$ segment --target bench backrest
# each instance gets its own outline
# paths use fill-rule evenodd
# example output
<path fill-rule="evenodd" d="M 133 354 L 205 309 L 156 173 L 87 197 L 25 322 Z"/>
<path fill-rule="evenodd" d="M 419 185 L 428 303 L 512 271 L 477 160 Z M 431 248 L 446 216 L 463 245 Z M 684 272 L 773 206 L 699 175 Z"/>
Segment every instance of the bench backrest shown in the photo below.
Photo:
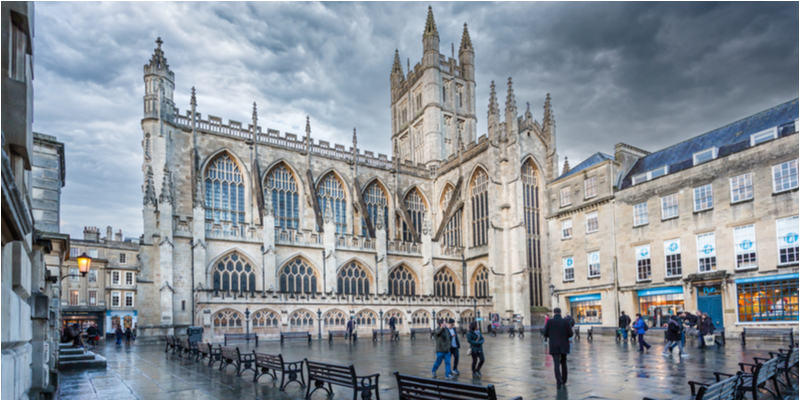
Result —
<path fill-rule="evenodd" d="M 199 342 L 197 344 L 197 349 L 199 353 L 204 354 L 209 354 L 210 352 L 208 346 L 209 346 L 207 343 Z"/>
<path fill-rule="evenodd" d="M 348 386 L 352 386 L 356 385 L 356 375 L 353 365 L 346 366 L 329 364 L 316 362 L 305 359 L 305 361 L 309 375 L 309 379 L 317 380 Z"/>
<path fill-rule="evenodd" d="M 417 333 L 429 333 L 432 331 L 431 328 L 412 328 L 411 331 Z"/>
<path fill-rule="evenodd" d="M 372 329 L 373 333 L 391 333 L 391 330 L 389 329 Z"/>
<path fill-rule="evenodd" d="M 793 328 L 743 328 L 743 332 L 747 335 L 770 336 L 774 336 L 793 335 Z"/>
<path fill-rule="evenodd" d="M 276 355 L 261 353 L 255 353 L 256 363 L 257 367 L 264 367 L 275 370 L 283 370 L 283 359 L 281 354 Z"/>
<path fill-rule="evenodd" d="M 341 330 L 336 330 L 334 331 L 328 331 L 329 335 L 334 336 L 342 336 L 342 337 L 347 335 L 347 331 Z"/>
<path fill-rule="evenodd" d="M 706 387 L 702 387 L 698 393 L 697 399 L 708 400 L 734 400 L 737 393 L 736 390 L 739 384 L 741 377 L 741 373 L 737 373 L 737 374 L 729 378 Z"/>
<path fill-rule="evenodd" d="M 754 379 L 757 384 L 763 383 L 775 376 L 780 359 L 776 358 L 769 359 L 771 360 L 758 364 L 754 373 Z"/>
<path fill-rule="evenodd" d="M 787 358 L 787 362 L 785 366 L 787 368 L 791 368 L 797 365 L 798 365 L 798 357 L 799 353 L 797 348 L 791 348 L 789 354 Z"/>
<path fill-rule="evenodd" d="M 286 338 L 307 338 L 310 334 L 309 332 L 303 331 L 301 332 L 281 332 L 281 336 L 285 337 Z"/>
<path fill-rule="evenodd" d="M 222 346 L 221 349 L 221 354 L 223 358 L 231 360 L 237 360 L 237 362 L 239 358 L 239 354 L 238 347 L 226 347 Z"/>
<path fill-rule="evenodd" d="M 497 398 L 495 389 L 493 385 L 485 386 L 474 385 L 449 381 L 443 381 L 406 375 L 394 372 L 398 385 L 399 399 L 425 399 L 429 398 L 452 399 L 477 399 L 496 400 Z"/>

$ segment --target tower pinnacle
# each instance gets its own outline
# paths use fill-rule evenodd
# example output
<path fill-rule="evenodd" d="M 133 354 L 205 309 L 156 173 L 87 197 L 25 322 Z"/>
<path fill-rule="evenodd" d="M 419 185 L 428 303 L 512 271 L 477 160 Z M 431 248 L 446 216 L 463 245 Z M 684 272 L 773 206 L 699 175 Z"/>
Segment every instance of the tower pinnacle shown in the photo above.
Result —
<path fill-rule="evenodd" d="M 488 113 L 490 117 L 491 116 L 494 115 L 498 113 L 499 106 L 497 100 L 496 92 L 495 87 L 495 82 L 493 81 L 491 82 L 490 101 Z"/>
<path fill-rule="evenodd" d="M 512 115 L 515 119 L 517 114 L 516 102 L 512 84 L 512 79 L 513 78 L 509 77 L 508 82 L 508 89 L 506 103 L 506 113 Z"/>
<path fill-rule="evenodd" d="M 395 55 L 392 70 L 392 74 L 398 74 L 403 75 L 403 72 L 401 62 L 399 56 L 399 52 L 396 48 Z"/>
<path fill-rule="evenodd" d="M 434 35 L 438 37 L 438 33 L 435 22 L 434 17 L 431 6 L 429 6 L 424 35 L 426 36 L 429 35 Z"/>
<path fill-rule="evenodd" d="M 468 30 L 467 25 L 465 22 L 461 42 L 460 49 L 461 51 L 466 50 L 470 50 L 473 48 L 470 36 Z"/>
<path fill-rule="evenodd" d="M 568 160 L 568 157 L 565 156 L 564 164 L 562 172 L 562 175 L 567 174 L 565 173 L 569 172 L 570 168 Z"/>

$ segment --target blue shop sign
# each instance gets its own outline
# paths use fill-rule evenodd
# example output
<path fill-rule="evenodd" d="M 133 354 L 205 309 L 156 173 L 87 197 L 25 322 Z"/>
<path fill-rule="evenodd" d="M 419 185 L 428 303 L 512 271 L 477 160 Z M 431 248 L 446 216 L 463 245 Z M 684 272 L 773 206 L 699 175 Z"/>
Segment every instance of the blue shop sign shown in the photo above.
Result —
<path fill-rule="evenodd" d="M 637 293 L 639 297 L 648 296 L 660 295 L 671 294 L 683 294 L 683 286 L 674 286 L 672 287 L 666 287 L 647 289 L 639 290 Z"/>
<path fill-rule="evenodd" d="M 739 284 L 747 283 L 762 282 L 780 280 L 789 280 L 793 279 L 796 280 L 800 279 L 800 273 L 796 273 L 794 274 L 789 274 L 766 276 L 753 277 L 747 278 L 737 279 L 735 283 Z"/>
<path fill-rule="evenodd" d="M 571 303 L 589 301 L 601 300 L 601 294 L 597 293 L 599 294 L 591 294 L 576 296 L 569 297 L 569 302 Z"/>

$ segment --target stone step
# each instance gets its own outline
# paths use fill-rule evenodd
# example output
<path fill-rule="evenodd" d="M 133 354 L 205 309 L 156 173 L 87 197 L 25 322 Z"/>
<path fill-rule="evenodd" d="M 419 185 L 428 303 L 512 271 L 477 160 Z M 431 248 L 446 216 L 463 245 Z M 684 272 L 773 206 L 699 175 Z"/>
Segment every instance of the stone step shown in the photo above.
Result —
<path fill-rule="evenodd" d="M 59 361 L 59 370 L 63 372 L 66 371 L 73 371 L 93 369 L 107 369 L 107 360 L 101 356 L 95 354 L 91 352 L 87 352 L 87 355 L 89 355 L 93 358 L 88 360 L 66 361 Z"/>
<path fill-rule="evenodd" d="M 59 354 L 62 356 L 67 355 L 80 355 L 84 354 L 85 350 L 82 348 L 63 348 L 59 350 Z"/>
<path fill-rule="evenodd" d="M 82 354 L 72 355 L 65 355 L 61 354 L 59 358 L 59 362 L 70 361 L 91 360 L 95 359 L 95 355 L 91 353 L 80 353 Z"/>

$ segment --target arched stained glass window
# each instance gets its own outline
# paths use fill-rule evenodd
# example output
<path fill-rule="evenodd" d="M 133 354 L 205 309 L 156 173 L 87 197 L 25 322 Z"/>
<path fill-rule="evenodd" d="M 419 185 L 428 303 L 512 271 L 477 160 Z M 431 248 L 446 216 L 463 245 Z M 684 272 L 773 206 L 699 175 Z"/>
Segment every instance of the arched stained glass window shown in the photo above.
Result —
<path fill-rule="evenodd" d="M 306 310 L 296 310 L 290 315 L 289 320 L 289 325 L 294 328 L 304 328 L 313 327 L 314 323 L 314 317 L 312 313 Z"/>
<path fill-rule="evenodd" d="M 459 208 L 448 221 L 443 232 L 443 242 L 446 247 L 461 247 L 461 221 L 463 208 Z M 447 211 L 447 208 L 455 192 L 453 186 L 448 184 L 443 195 L 441 209 L 443 213 Z"/>
<path fill-rule="evenodd" d="M 489 285 L 488 287 L 489 271 L 485 266 L 481 266 L 476 272 L 475 279 L 473 286 L 473 295 L 480 298 L 489 296 Z"/>
<path fill-rule="evenodd" d="M 406 196 L 404 202 L 413 226 L 412 228 L 419 238 L 422 235 L 421 230 L 427 209 L 426 205 L 422 197 L 417 188 L 413 188 Z M 404 220 L 403 225 L 403 240 L 406 242 L 414 242 L 414 236 L 407 225 Z"/>
<path fill-rule="evenodd" d="M 221 310 L 213 315 L 212 319 L 214 327 L 223 328 L 242 328 L 243 326 L 244 316 L 240 313 L 236 311 L 232 310 Z M 228 332 L 232 332 L 229 329 Z"/>
<path fill-rule="evenodd" d="M 260 310 L 253 313 L 251 317 L 252 325 L 254 327 L 278 327 L 280 323 L 280 319 L 276 313 L 270 310 Z"/>
<path fill-rule="evenodd" d="M 434 295 L 437 297 L 456 297 L 456 279 L 452 272 L 447 268 L 441 268 L 434 276 Z"/>
<path fill-rule="evenodd" d="M 330 310 L 324 315 L 323 320 L 327 329 L 333 329 L 336 327 L 344 327 L 347 322 L 347 317 L 343 311 L 337 310 Z"/>
<path fill-rule="evenodd" d="M 488 241 L 488 230 L 489 226 L 488 213 L 488 176 L 484 170 L 480 169 L 476 173 L 472 181 L 471 190 L 472 214 L 472 221 L 473 247 L 485 245 Z"/>
<path fill-rule="evenodd" d="M 283 266 L 280 271 L 279 282 L 279 289 L 281 292 L 296 293 L 302 293 L 309 294 L 317 292 L 317 277 L 313 269 L 302 258 L 298 257 Z"/>
<path fill-rule="evenodd" d="M 412 325 L 421 326 L 430 326 L 430 315 L 427 311 L 421 310 L 417 310 L 412 315 Z"/>
<path fill-rule="evenodd" d="M 530 291 L 530 302 L 532 306 L 543 306 L 543 289 L 541 255 L 540 230 L 540 210 L 538 196 L 539 192 L 539 188 L 535 166 L 530 158 L 522 165 L 521 169 L 524 221 L 526 233 L 526 255 L 527 267 L 530 268 L 529 281 Z"/>
<path fill-rule="evenodd" d="M 375 326 L 378 320 L 376 313 L 370 310 L 362 310 L 357 313 L 355 319 L 355 324 L 363 326 Z"/>
<path fill-rule="evenodd" d="M 266 201 L 271 201 L 272 207 L 275 213 L 275 227 L 285 229 L 298 229 L 299 225 L 299 202 L 298 185 L 291 171 L 283 164 L 279 164 L 270 171 L 266 178 L 266 183 L 264 188 Z"/>
<path fill-rule="evenodd" d="M 374 228 L 375 228 L 379 208 L 383 208 L 383 226 L 388 228 L 388 219 L 389 215 L 386 194 L 377 181 L 374 181 L 368 185 L 364 192 L 364 200 L 369 216 Z M 362 236 L 368 236 L 368 229 L 366 225 L 366 220 L 362 218 Z"/>
<path fill-rule="evenodd" d="M 215 224 L 222 222 L 230 222 L 234 225 L 243 224 L 245 220 L 245 188 L 243 178 L 238 166 L 228 154 L 222 154 L 211 162 L 207 169 L 205 178 L 206 212 L 206 220 Z"/>
<path fill-rule="evenodd" d="M 317 190 L 318 200 L 323 216 L 326 213 L 327 207 L 332 207 L 332 212 L 337 234 L 345 234 L 347 230 L 346 213 L 346 198 L 342 183 L 337 178 L 333 173 L 329 173 L 321 180 Z"/>
<path fill-rule="evenodd" d="M 406 265 L 401 265 L 391 270 L 393 271 L 389 273 L 388 288 L 389 295 L 406 296 L 412 296 L 416 295 L 416 284 L 414 276 L 410 269 Z"/>
<path fill-rule="evenodd" d="M 337 280 L 337 292 L 340 294 L 347 294 L 362 295 L 370 293 L 370 282 L 369 275 L 363 267 L 355 262 L 351 262 L 340 269 Z"/>
<path fill-rule="evenodd" d="M 247 260 L 236 253 L 232 253 L 215 263 L 213 275 L 213 286 L 215 290 L 230 291 L 245 291 L 254 292 L 256 289 L 256 277 L 254 269 Z"/>

